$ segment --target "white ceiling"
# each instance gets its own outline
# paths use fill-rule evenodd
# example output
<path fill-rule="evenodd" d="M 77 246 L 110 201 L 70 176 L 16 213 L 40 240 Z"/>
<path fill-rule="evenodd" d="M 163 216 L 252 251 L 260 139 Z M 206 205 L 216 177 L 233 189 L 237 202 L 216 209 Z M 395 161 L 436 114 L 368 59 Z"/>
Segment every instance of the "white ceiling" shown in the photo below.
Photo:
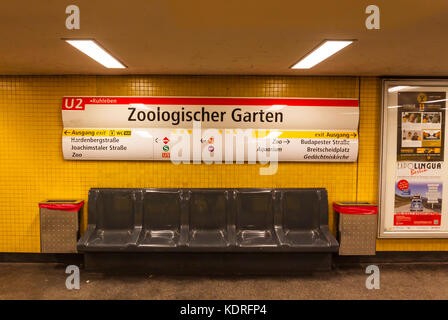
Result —
<path fill-rule="evenodd" d="M 42 1 L 28 0 L 0 1 L 0 74 L 254 74 L 309 75 L 371 75 L 448 76 L 448 0 L 374 0 L 318 0 L 310 1 L 288 0 L 131 0 L 127 1 L 105 0 L 48 0 Z M 62 41 L 61 38 L 94 38 L 130 68 L 123 70 L 108 70 Z M 355 43 L 324 62 L 309 70 L 289 70 L 290 66 L 325 39 L 358 39 Z M 377 4 L 381 10 L 381 30 L 366 30 L 364 22 L 367 15 L 363 12 L 369 4 Z M 70 4 L 79 5 L 81 12 L 81 30 L 67 30 L 65 26 L 65 7 Z"/>

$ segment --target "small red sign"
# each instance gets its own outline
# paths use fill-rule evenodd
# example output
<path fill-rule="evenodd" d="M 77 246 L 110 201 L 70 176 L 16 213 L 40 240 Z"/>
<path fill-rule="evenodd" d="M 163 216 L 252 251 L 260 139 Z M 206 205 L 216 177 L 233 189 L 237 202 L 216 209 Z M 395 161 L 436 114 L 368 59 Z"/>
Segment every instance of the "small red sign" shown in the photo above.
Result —
<path fill-rule="evenodd" d="M 409 183 L 408 181 L 403 179 L 403 180 L 398 181 L 397 186 L 399 190 L 405 190 L 409 189 Z"/>
<path fill-rule="evenodd" d="M 64 98 L 63 99 L 62 110 L 85 110 L 85 102 L 83 98 L 76 98 L 66 97 Z"/>
<path fill-rule="evenodd" d="M 403 214 L 396 214 L 394 217 L 394 225 L 397 226 L 440 226 L 441 222 L 441 214 L 419 214 L 411 213 L 407 214 L 405 213 Z"/>
<path fill-rule="evenodd" d="M 166 137 L 163 139 L 163 141 L 166 145 L 170 140 Z"/>

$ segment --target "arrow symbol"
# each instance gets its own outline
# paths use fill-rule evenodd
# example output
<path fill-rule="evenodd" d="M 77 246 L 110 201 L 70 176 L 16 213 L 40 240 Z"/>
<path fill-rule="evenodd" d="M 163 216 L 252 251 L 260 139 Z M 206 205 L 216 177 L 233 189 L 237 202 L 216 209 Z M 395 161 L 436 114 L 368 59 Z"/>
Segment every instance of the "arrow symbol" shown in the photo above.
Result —
<path fill-rule="evenodd" d="M 67 130 L 65 130 L 64 133 L 66 136 L 68 132 L 71 132 Z"/>

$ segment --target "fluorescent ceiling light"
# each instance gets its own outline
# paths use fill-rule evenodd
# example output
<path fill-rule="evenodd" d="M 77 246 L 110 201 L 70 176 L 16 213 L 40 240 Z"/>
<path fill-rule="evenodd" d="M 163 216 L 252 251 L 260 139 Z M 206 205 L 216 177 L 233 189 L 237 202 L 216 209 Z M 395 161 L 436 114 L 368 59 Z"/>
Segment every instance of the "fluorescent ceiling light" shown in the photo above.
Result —
<path fill-rule="evenodd" d="M 344 41 L 328 40 L 324 42 L 310 53 L 293 66 L 290 68 L 295 69 L 307 69 L 311 68 L 344 48 L 354 42 L 348 40 Z"/>
<path fill-rule="evenodd" d="M 93 59 L 107 68 L 119 68 L 121 69 L 126 67 L 102 48 L 93 40 L 71 40 L 65 39 L 65 41 L 88 56 Z"/>

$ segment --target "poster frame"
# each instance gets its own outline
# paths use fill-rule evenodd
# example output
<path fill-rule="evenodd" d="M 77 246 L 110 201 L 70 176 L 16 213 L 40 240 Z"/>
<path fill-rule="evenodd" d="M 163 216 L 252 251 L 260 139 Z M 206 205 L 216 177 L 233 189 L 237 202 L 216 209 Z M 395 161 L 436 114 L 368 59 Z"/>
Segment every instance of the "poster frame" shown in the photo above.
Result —
<path fill-rule="evenodd" d="M 391 86 L 406 86 L 427 87 L 427 91 L 435 87 L 445 87 L 448 93 L 448 79 L 440 78 L 436 79 L 426 78 L 382 78 L 381 122 L 380 141 L 379 164 L 379 172 L 378 197 L 379 201 L 378 230 L 378 238 L 390 239 L 395 238 L 409 239 L 416 238 L 448 238 L 448 230 L 395 230 L 391 231 L 387 230 L 385 226 L 387 215 L 394 214 L 393 212 L 386 212 L 386 169 L 388 157 L 397 157 L 396 153 L 390 155 L 387 151 L 388 132 L 391 128 L 388 128 L 388 116 L 387 112 L 388 106 L 388 88 Z M 445 129 L 445 160 L 444 158 L 445 166 L 448 165 L 448 151 L 446 147 L 448 138 L 448 133 Z M 443 219 L 448 219 L 448 214 L 442 212 Z M 445 115 L 448 116 L 448 111 L 445 107 Z M 445 118 L 445 128 L 448 127 L 447 123 Z"/>

